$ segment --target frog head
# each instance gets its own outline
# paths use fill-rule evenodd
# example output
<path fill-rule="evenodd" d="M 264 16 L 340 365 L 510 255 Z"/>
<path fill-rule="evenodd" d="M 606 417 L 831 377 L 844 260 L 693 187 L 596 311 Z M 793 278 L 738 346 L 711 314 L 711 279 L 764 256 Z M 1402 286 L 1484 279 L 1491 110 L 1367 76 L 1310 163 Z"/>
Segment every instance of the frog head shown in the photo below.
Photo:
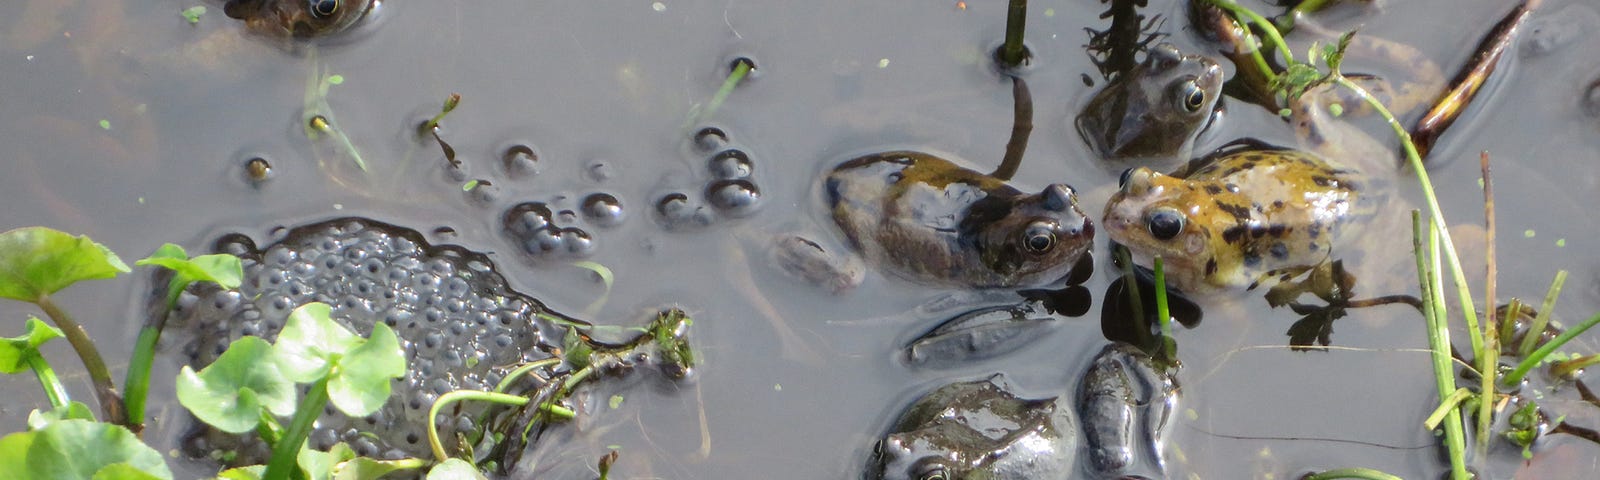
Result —
<path fill-rule="evenodd" d="M 1065 277 L 1083 254 L 1092 246 L 1094 230 L 1092 221 L 1077 207 L 1074 189 L 1064 184 L 1052 184 L 1036 194 L 1008 197 L 996 195 L 974 203 L 961 223 L 960 229 L 974 242 L 980 261 L 991 271 L 1005 279 L 998 284 L 1015 285 L 1040 285 Z"/>
<path fill-rule="evenodd" d="M 1141 167 L 1125 171 L 1120 180 L 1120 188 L 1108 201 L 1102 223 L 1112 240 L 1127 247 L 1139 263 L 1148 265 L 1152 257 L 1161 256 L 1164 260 L 1168 284 L 1191 293 L 1221 267 L 1216 262 L 1208 212 L 1221 207 L 1215 197 L 1229 192 L 1213 192 L 1182 179 Z"/>
<path fill-rule="evenodd" d="M 308 38 L 324 36 L 346 30 L 382 3 L 377 0 L 231 0 L 223 7 L 227 16 L 245 21 L 246 25 L 252 30 L 275 36 L 299 38 Z"/>
<path fill-rule="evenodd" d="M 1102 158 L 1118 160 L 1153 158 L 1181 159 L 1187 157 L 1198 134 L 1211 123 L 1222 88 L 1223 76 L 1220 66 L 1214 60 L 1198 55 L 1184 55 L 1173 45 L 1164 43 L 1149 49 L 1143 63 L 1113 79 L 1085 107 L 1075 120 L 1079 133 Z"/>

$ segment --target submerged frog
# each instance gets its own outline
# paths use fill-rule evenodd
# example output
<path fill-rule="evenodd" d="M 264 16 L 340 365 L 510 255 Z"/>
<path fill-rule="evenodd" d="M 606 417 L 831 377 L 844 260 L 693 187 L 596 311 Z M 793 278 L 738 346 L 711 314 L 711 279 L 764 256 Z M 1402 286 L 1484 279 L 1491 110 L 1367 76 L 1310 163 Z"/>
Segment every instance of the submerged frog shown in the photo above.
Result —
<path fill-rule="evenodd" d="M 869 262 L 912 280 L 927 283 L 976 287 L 1011 287 L 1040 285 L 1066 277 L 1079 258 L 1092 245 L 1093 225 L 1077 206 L 1073 189 L 1065 184 L 1052 184 L 1036 194 L 1025 194 L 996 177 L 982 174 L 929 154 L 909 151 L 894 151 L 863 156 L 838 165 L 825 179 L 825 193 L 832 216 L 851 244 Z"/>
<path fill-rule="evenodd" d="M 1025 194 L 1007 182 L 1019 166 L 1032 126 L 1032 101 L 1024 80 L 1013 77 L 1014 125 L 1003 160 L 993 173 L 980 173 L 933 154 L 911 151 L 890 151 L 865 155 L 841 163 L 824 176 L 823 187 L 829 213 L 854 250 L 870 264 L 916 282 L 961 287 L 996 288 L 1041 286 L 1067 276 L 1092 244 L 1093 225 L 1077 206 L 1074 190 L 1066 184 L 1052 184 L 1039 193 Z M 814 241 L 798 236 L 780 240 L 775 256 L 786 271 L 839 292 L 860 281 L 860 261 L 842 261 Z"/>
<path fill-rule="evenodd" d="M 379 7 L 382 0 L 229 0 L 223 8 L 227 16 L 244 21 L 249 30 L 273 36 L 300 38 L 313 38 L 334 34 L 348 29 Z"/>
<path fill-rule="evenodd" d="M 868 468 L 870 479 L 956 480 L 961 479 L 1016 480 L 1067 478 L 1072 477 L 1078 446 L 1078 433 L 1071 399 L 1067 396 L 1022 400 L 1011 393 L 1003 375 L 997 374 L 986 379 L 948 384 L 922 397 L 908 408 L 878 445 Z"/>
<path fill-rule="evenodd" d="M 1180 160 L 1187 159 L 1199 134 L 1215 117 L 1223 83 L 1222 69 L 1214 60 L 1198 55 L 1185 55 L 1171 44 L 1163 43 L 1149 50 L 1143 63 L 1116 77 L 1092 98 L 1075 120 L 1079 133 L 1102 158 L 1109 160 L 1165 159 Z"/>

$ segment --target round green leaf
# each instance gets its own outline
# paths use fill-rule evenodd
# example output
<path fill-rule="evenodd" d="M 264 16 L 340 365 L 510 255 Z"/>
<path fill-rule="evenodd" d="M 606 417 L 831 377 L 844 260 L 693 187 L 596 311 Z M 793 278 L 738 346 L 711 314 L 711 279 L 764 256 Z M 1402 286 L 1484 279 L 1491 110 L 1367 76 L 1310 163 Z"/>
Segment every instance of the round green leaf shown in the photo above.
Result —
<path fill-rule="evenodd" d="M 111 278 L 120 273 L 128 272 L 129 268 L 110 250 L 84 236 L 75 237 L 64 232 L 44 227 L 25 227 L 0 233 L 0 297 L 35 302 L 43 295 L 53 293 L 78 281 Z"/>
<path fill-rule="evenodd" d="M 48 479 L 55 480 L 171 479 L 172 475 L 160 454 L 144 444 L 131 432 L 120 426 L 83 420 L 62 420 L 51 423 L 41 430 L 11 434 L 0 440 L 0 472 L 7 472 L 7 478 L 22 480 Z M 144 474 L 138 475 L 130 473 L 130 469 Z"/>
<path fill-rule="evenodd" d="M 94 415 L 87 405 L 77 401 L 71 401 L 66 405 L 46 411 L 34 410 L 30 412 L 27 421 L 30 430 L 39 430 L 56 421 L 70 419 L 76 419 L 94 421 Z"/>
<path fill-rule="evenodd" d="M 326 303 L 312 302 L 301 306 L 292 311 L 275 344 L 280 369 L 287 378 L 297 383 L 311 383 L 327 375 L 331 364 L 361 342 L 360 338 L 330 319 L 331 309 Z"/>
<path fill-rule="evenodd" d="M 426 480 L 486 480 L 486 477 L 469 462 L 456 458 L 451 458 L 433 467 L 427 474 Z"/>
<path fill-rule="evenodd" d="M 236 341 L 209 366 L 197 373 L 187 366 L 182 369 L 176 383 L 178 400 L 199 419 L 224 431 L 236 434 L 254 430 L 260 420 L 260 410 L 264 407 L 276 415 L 288 415 L 294 413 L 296 393 L 293 384 L 284 377 L 272 357 L 272 346 L 258 337 L 246 336 Z"/>
<path fill-rule="evenodd" d="M 377 323 L 368 339 L 351 350 L 339 363 L 337 374 L 328 382 L 328 394 L 334 406 L 348 415 L 358 417 L 368 415 L 382 407 L 390 394 L 390 380 L 403 376 L 406 372 L 404 353 L 395 334 L 386 324 Z"/>

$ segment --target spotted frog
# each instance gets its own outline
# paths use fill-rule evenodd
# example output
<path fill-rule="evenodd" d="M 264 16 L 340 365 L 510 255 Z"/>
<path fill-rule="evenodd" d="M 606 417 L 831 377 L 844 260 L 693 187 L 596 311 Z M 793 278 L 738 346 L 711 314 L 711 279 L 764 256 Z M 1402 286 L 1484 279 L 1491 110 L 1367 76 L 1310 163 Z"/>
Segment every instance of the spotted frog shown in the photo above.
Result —
<path fill-rule="evenodd" d="M 1223 79 L 1221 68 L 1214 60 L 1198 55 L 1185 55 L 1171 44 L 1162 43 L 1149 50 L 1143 63 L 1116 77 L 1091 99 L 1075 120 L 1079 133 L 1102 158 L 1109 160 L 1163 159 L 1180 161 L 1188 158 L 1198 136 L 1216 115 Z"/>
<path fill-rule="evenodd" d="M 1319 265 L 1353 226 L 1365 224 L 1387 193 L 1386 182 L 1395 168 L 1395 152 L 1329 113 L 1327 105 L 1340 101 L 1331 84 L 1315 88 L 1289 103 L 1290 123 L 1303 149 L 1280 148 L 1255 142 L 1235 142 L 1165 175 L 1144 167 L 1126 170 L 1119 181 L 1120 187 L 1107 204 L 1102 224 L 1113 240 L 1128 247 L 1138 263 L 1149 265 L 1153 256 L 1160 255 L 1164 260 L 1168 284 L 1182 291 L 1201 294 L 1251 286 L 1268 274 Z M 1439 85 L 1428 87 L 1407 87 L 1393 90 L 1416 95 L 1437 94 Z M 1407 99 L 1395 101 L 1409 106 L 1422 103 Z M 1393 53 L 1399 46 L 1384 46 Z M 1436 74 L 1422 78 L 1442 78 Z"/>
<path fill-rule="evenodd" d="M 277 37 L 309 38 L 326 36 L 347 30 L 381 6 L 381 0 L 229 0 L 223 8 L 227 16 L 244 21 L 249 30 Z"/>
<path fill-rule="evenodd" d="M 989 378 L 945 385 L 919 399 L 904 412 L 886 436 L 879 442 L 869 467 L 868 478 L 887 480 L 979 479 L 994 480 L 1020 480 L 1066 478 L 1073 476 L 1078 444 L 1078 433 L 1071 397 L 1066 395 L 1039 399 L 1023 399 L 1013 395 L 1004 377 L 998 374 Z"/>
<path fill-rule="evenodd" d="M 1094 229 L 1089 219 L 1077 208 L 1074 190 L 1065 184 L 1052 184 L 1038 193 L 1026 194 L 999 178 L 967 169 L 938 156 L 915 151 L 893 151 L 867 155 L 844 162 L 828 174 L 823 185 L 827 202 L 833 218 L 855 251 L 860 252 L 868 262 L 911 280 L 926 283 L 968 287 L 1004 287 L 1039 286 L 1065 277 L 1092 243 Z"/>

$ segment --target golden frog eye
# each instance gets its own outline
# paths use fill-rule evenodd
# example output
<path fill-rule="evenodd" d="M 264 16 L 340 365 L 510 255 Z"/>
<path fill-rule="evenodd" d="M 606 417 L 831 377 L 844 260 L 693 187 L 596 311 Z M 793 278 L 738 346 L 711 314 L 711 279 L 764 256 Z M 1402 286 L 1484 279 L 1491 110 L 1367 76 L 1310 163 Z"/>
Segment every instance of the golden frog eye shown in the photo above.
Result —
<path fill-rule="evenodd" d="M 1154 238 L 1165 241 L 1175 238 L 1181 233 L 1184 227 L 1185 217 L 1180 211 L 1171 207 L 1157 207 L 1147 212 L 1145 218 L 1149 231 Z"/>
<path fill-rule="evenodd" d="M 1134 167 L 1126 169 L 1120 174 L 1118 188 L 1125 188 L 1134 171 Z"/>
<path fill-rule="evenodd" d="M 1177 98 L 1181 108 L 1190 113 L 1196 113 L 1200 111 L 1206 100 L 1206 92 L 1198 85 L 1197 80 L 1192 77 L 1178 84 L 1176 89 Z"/>
<path fill-rule="evenodd" d="M 341 0 L 308 0 L 308 9 L 314 18 L 322 19 L 330 17 L 337 13 L 340 6 Z"/>
<path fill-rule="evenodd" d="M 919 480 L 948 480 L 948 477 L 943 466 L 936 466 L 924 472 L 919 475 Z"/>
<path fill-rule="evenodd" d="M 1046 222 L 1035 222 L 1028 227 L 1025 231 L 1023 241 L 1024 248 L 1028 251 L 1037 254 L 1042 254 L 1051 250 L 1055 243 L 1055 230 L 1052 225 Z"/>

